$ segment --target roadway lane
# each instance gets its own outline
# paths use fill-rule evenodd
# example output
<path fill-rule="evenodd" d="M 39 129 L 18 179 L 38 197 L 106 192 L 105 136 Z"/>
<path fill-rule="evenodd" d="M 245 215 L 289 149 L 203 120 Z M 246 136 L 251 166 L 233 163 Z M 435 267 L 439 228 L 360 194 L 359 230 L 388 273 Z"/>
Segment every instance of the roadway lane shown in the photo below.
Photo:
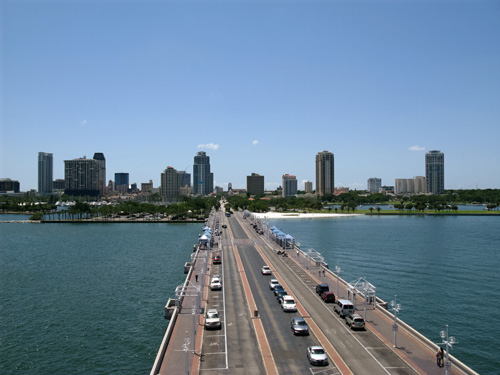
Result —
<path fill-rule="evenodd" d="M 292 317 L 300 316 L 299 312 L 293 313 L 284 313 L 274 294 L 269 288 L 269 280 L 274 277 L 261 275 L 260 269 L 265 263 L 238 222 L 232 217 L 231 226 L 237 246 L 254 298 L 259 309 L 259 314 L 266 333 L 277 368 L 280 374 L 301 374 L 317 372 L 320 368 L 312 368 L 306 356 L 306 347 L 319 344 L 314 336 L 295 336 L 290 327 L 290 321 Z M 338 371 L 330 360 L 330 365 L 322 368 L 320 373 L 326 375 L 336 375 Z"/>
<path fill-rule="evenodd" d="M 209 291 L 207 307 L 214 306 L 220 311 L 223 318 L 223 325 L 221 331 L 204 331 L 204 337 L 202 347 L 202 359 L 200 367 L 200 374 L 245 374 L 256 375 L 265 373 L 264 367 L 256 337 L 248 310 L 248 306 L 246 301 L 240 276 L 238 272 L 231 241 L 226 230 L 221 227 L 227 221 L 218 214 L 219 222 L 223 234 L 217 239 L 220 243 L 220 252 L 214 251 L 214 253 L 220 253 L 222 257 L 222 266 L 216 265 L 210 265 L 210 273 L 223 275 L 223 291 Z"/>
<path fill-rule="evenodd" d="M 368 368 L 370 374 L 377 375 L 391 374 L 412 375 L 417 373 L 372 333 L 368 330 L 364 331 L 353 331 L 348 328 L 344 319 L 340 319 L 333 311 L 333 305 L 324 303 L 315 292 L 316 281 L 291 259 L 278 256 L 263 239 L 260 235 L 256 234 L 254 230 L 248 227 L 253 240 L 264 252 L 278 273 L 305 308 L 354 374 L 366 374 Z M 331 290 L 336 291 L 333 284 Z"/>

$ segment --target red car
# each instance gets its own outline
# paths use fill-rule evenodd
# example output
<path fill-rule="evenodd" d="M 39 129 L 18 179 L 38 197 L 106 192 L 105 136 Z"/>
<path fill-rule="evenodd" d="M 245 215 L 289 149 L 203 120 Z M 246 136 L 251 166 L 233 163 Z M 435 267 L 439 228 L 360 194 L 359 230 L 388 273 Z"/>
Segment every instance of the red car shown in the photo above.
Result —
<path fill-rule="evenodd" d="M 327 303 L 335 303 L 335 295 L 333 292 L 329 292 L 329 291 L 327 292 L 323 292 L 321 295 L 322 300 Z"/>

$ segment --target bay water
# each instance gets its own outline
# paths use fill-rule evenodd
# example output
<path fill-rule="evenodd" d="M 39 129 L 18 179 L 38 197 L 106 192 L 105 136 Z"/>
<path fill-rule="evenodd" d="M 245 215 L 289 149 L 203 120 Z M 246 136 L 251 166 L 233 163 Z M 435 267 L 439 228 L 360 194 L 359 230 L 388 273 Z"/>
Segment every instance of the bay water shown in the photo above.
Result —
<path fill-rule="evenodd" d="M 184 281 L 183 264 L 189 260 L 202 224 L 127 223 L 97 224 L 37 224 L 0 223 L 0 374 L 149 374 L 168 322 L 163 317 L 163 308 L 168 298 L 174 296 L 175 287 Z M 362 277 L 376 286 L 378 296 L 388 302 L 396 297 L 403 307 L 399 317 L 435 342 L 440 342 L 439 332 L 449 325 L 449 332 L 459 340 L 451 353 L 481 374 L 499 374 L 500 364 L 497 353 L 500 346 L 500 254 L 500 217 L 466 216 L 360 216 L 321 219 L 287 219 L 268 221 L 299 241 L 303 250 L 312 248 L 322 254 L 332 270 L 337 264 L 345 281 L 353 281 Z"/>

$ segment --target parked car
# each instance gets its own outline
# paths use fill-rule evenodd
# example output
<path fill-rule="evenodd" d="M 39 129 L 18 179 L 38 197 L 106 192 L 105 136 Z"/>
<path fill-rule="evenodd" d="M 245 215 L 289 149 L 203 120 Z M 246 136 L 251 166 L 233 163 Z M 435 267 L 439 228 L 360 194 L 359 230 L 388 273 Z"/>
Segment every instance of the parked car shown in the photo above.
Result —
<path fill-rule="evenodd" d="M 307 356 L 311 365 L 328 365 L 328 358 L 326 353 L 324 349 L 320 346 L 311 346 L 307 348 Z"/>
<path fill-rule="evenodd" d="M 277 292 L 280 291 L 285 290 L 282 285 L 279 284 L 277 285 L 273 288 L 273 292 L 275 296 L 277 296 Z"/>
<path fill-rule="evenodd" d="M 294 335 L 309 335 L 309 329 L 307 324 L 304 318 L 300 317 L 296 317 L 291 319 L 291 323 L 290 323 L 292 331 L 294 332 Z"/>
<path fill-rule="evenodd" d="M 261 270 L 262 275 L 270 275 L 272 274 L 271 270 L 269 266 L 266 265 L 262 267 Z"/>
<path fill-rule="evenodd" d="M 318 284 L 316 287 L 316 293 L 321 296 L 322 293 L 330 291 L 329 290 L 329 288 L 328 284 L 322 283 L 323 284 Z"/>
<path fill-rule="evenodd" d="M 293 297 L 288 295 L 286 295 L 282 297 L 281 302 L 282 300 L 281 304 L 283 311 L 288 312 L 295 312 L 297 311 L 297 307 L 295 301 Z"/>
<path fill-rule="evenodd" d="M 281 299 L 283 296 L 288 294 L 284 289 L 283 290 L 279 290 L 276 294 L 277 300 L 280 304 L 281 303 Z"/>
<path fill-rule="evenodd" d="M 206 314 L 205 318 L 205 322 L 204 325 L 205 329 L 221 329 L 221 322 L 219 314 L 217 310 L 215 309 L 209 309 Z"/>
<path fill-rule="evenodd" d="M 276 279 L 271 279 L 269 283 L 269 287 L 272 291 L 274 288 L 274 286 L 279 285 L 279 281 Z"/>
<path fill-rule="evenodd" d="M 210 284 L 210 289 L 213 290 L 221 290 L 222 288 L 222 284 L 220 280 L 218 279 L 214 280 L 212 280 Z"/>
<path fill-rule="evenodd" d="M 321 295 L 322 300 L 327 303 L 335 303 L 335 294 L 332 292 L 323 292 Z"/>
<path fill-rule="evenodd" d="M 355 311 L 353 303 L 350 300 L 338 299 L 334 306 L 334 311 L 339 314 L 339 316 L 343 318 L 348 315 L 350 314 L 354 314 Z"/>
<path fill-rule="evenodd" d="M 222 260 L 221 261 L 221 256 L 219 255 L 217 255 L 213 257 L 213 264 L 221 264 Z"/>
<path fill-rule="evenodd" d="M 363 318 L 358 314 L 350 314 L 345 317 L 346 323 L 346 324 L 350 326 L 351 329 L 364 329 L 365 327 L 365 322 Z"/>

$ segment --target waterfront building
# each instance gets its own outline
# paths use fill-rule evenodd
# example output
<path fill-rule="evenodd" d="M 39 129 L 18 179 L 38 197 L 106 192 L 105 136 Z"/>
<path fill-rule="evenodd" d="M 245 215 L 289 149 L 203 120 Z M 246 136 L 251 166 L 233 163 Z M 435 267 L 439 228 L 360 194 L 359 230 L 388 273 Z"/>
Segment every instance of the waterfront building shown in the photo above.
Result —
<path fill-rule="evenodd" d="M 87 195 L 92 196 L 99 196 L 99 173 L 100 165 L 98 161 L 93 159 L 87 159 L 84 157 L 76 159 L 64 161 L 65 167 L 65 194 L 81 196 Z"/>
<path fill-rule="evenodd" d="M 370 192 L 374 193 L 378 193 L 381 186 L 381 180 L 380 178 L 372 177 L 374 178 L 369 178 L 367 182 L 367 190 Z"/>
<path fill-rule="evenodd" d="M 265 194 L 264 193 L 264 176 L 262 176 L 256 173 L 252 173 L 251 176 L 247 176 L 247 192 L 251 195 Z"/>
<path fill-rule="evenodd" d="M 38 195 L 48 195 L 52 194 L 53 190 L 53 153 L 38 152 Z"/>
<path fill-rule="evenodd" d="M 115 178 L 114 185 L 115 191 L 117 191 L 121 193 L 127 193 L 129 189 L 129 173 L 119 172 L 115 174 Z"/>
<path fill-rule="evenodd" d="M 398 178 L 400 179 L 395 179 L 394 192 L 395 194 L 412 193 L 414 192 L 414 180 L 410 178 Z"/>
<path fill-rule="evenodd" d="M 426 178 L 423 176 L 416 176 L 413 178 L 414 182 L 414 192 L 417 194 L 423 194 L 427 193 L 427 185 Z"/>
<path fill-rule="evenodd" d="M 213 192 L 213 174 L 210 170 L 210 157 L 204 152 L 198 152 L 194 158 L 193 173 L 193 186 L 194 194 L 199 195 L 207 195 Z"/>
<path fill-rule="evenodd" d="M 338 195 L 346 193 L 349 193 L 350 190 L 349 187 L 338 187 L 334 188 L 334 195 Z"/>
<path fill-rule="evenodd" d="M 177 200 L 180 194 L 180 183 L 178 171 L 169 165 L 161 175 L 161 185 L 160 192 L 161 190 L 161 195 L 165 201 L 169 202 L 173 202 Z"/>
<path fill-rule="evenodd" d="M 191 187 L 191 174 L 186 172 L 187 171 L 179 171 L 177 172 L 179 175 L 179 179 L 180 187 L 186 187 L 184 186 Z"/>
<path fill-rule="evenodd" d="M 304 184 L 304 189 L 306 193 L 312 193 L 313 189 L 312 186 L 312 182 L 310 181 L 305 181 Z"/>
<path fill-rule="evenodd" d="M 64 192 L 65 186 L 65 180 L 63 179 L 57 179 L 53 181 L 53 192 L 60 193 Z"/>
<path fill-rule="evenodd" d="M 10 178 L 0 178 L 0 193 L 5 193 L 9 192 L 18 193 L 20 192 L 20 185 L 19 181 L 15 180 L 11 180 Z"/>
<path fill-rule="evenodd" d="M 97 161 L 99 165 L 99 180 L 98 182 L 100 194 L 103 195 L 106 193 L 106 160 L 103 153 L 94 153 L 93 159 Z"/>
<path fill-rule="evenodd" d="M 296 196 L 297 192 L 297 180 L 295 175 L 292 175 L 286 174 L 282 176 L 282 196 L 286 198 L 288 197 L 292 197 Z"/>
<path fill-rule="evenodd" d="M 151 180 L 149 180 L 149 183 L 141 183 L 141 192 L 144 193 L 152 193 L 153 189 L 153 181 Z"/>
<path fill-rule="evenodd" d="M 316 156 L 316 195 L 322 196 L 326 194 L 334 194 L 334 154 L 328 151 L 319 152 Z"/>
<path fill-rule="evenodd" d="M 425 166 L 427 186 L 427 192 L 434 194 L 444 194 L 444 153 L 437 150 L 433 150 L 426 153 L 425 158 Z"/>
<path fill-rule="evenodd" d="M 394 186 L 390 186 L 384 185 L 380 187 L 379 192 L 385 194 L 393 194 L 394 192 L 395 187 Z"/>

